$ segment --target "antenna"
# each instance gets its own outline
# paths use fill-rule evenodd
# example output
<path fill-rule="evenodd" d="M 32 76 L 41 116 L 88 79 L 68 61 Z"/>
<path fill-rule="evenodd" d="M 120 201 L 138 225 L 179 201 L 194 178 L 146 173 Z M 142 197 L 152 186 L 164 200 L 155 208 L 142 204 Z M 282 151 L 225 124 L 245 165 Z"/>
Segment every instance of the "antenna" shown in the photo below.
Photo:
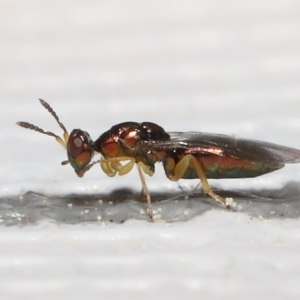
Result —
<path fill-rule="evenodd" d="M 57 115 L 50 105 L 45 101 L 41 99 L 39 99 L 39 100 L 45 109 L 47 109 L 50 113 L 55 119 L 63 131 L 63 139 L 59 136 L 51 132 L 47 131 L 45 131 L 37 126 L 33 124 L 26 122 L 17 122 L 16 124 L 24 128 L 36 131 L 46 135 L 54 137 L 58 143 L 60 143 L 65 149 L 69 138 L 69 135 L 64 125 L 60 121 Z"/>

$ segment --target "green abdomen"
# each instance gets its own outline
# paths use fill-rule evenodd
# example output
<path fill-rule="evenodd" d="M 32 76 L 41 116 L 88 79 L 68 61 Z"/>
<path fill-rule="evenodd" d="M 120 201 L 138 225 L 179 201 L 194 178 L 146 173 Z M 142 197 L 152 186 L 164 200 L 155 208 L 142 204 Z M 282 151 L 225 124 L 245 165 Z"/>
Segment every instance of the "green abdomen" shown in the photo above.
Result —
<path fill-rule="evenodd" d="M 255 162 L 247 160 L 236 159 L 234 158 L 229 158 L 211 155 L 212 156 L 195 156 L 195 157 L 202 167 L 205 174 L 207 178 L 213 178 L 217 179 L 226 178 L 246 178 L 255 177 L 278 170 L 284 166 L 284 164 L 275 163 Z M 193 165 L 190 165 L 182 178 L 186 179 L 190 179 L 199 178 Z"/>

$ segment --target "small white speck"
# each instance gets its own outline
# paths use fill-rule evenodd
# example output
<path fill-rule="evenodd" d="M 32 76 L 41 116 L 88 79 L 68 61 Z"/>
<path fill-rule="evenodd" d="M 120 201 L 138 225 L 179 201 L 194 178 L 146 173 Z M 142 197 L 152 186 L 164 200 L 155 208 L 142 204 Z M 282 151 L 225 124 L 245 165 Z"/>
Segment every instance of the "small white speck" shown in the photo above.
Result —
<path fill-rule="evenodd" d="M 68 207 L 70 208 L 74 205 L 72 203 L 68 203 Z"/>
<path fill-rule="evenodd" d="M 101 199 L 99 199 L 98 202 L 99 204 L 103 204 L 103 200 Z"/>
<path fill-rule="evenodd" d="M 97 220 L 100 221 L 102 220 L 102 216 L 98 215 L 100 216 L 97 216 Z"/>
<path fill-rule="evenodd" d="M 190 210 L 189 209 L 185 209 L 187 210 L 184 210 L 184 214 L 185 216 L 189 215 Z"/>
<path fill-rule="evenodd" d="M 261 215 L 257 218 L 259 218 L 259 220 L 263 221 L 264 219 Z"/>
<path fill-rule="evenodd" d="M 141 209 L 140 212 L 141 215 L 144 215 L 145 214 L 145 210 Z"/>
<path fill-rule="evenodd" d="M 83 215 L 84 213 L 84 211 L 81 211 L 80 214 Z"/>
<path fill-rule="evenodd" d="M 89 210 L 85 210 L 84 213 L 87 214 L 89 213 Z"/>
<path fill-rule="evenodd" d="M 111 205 L 114 203 L 111 201 L 109 201 L 108 204 Z"/>
<path fill-rule="evenodd" d="M 225 200 L 225 202 L 226 206 L 235 207 L 236 207 L 237 204 L 235 204 L 237 203 L 232 200 L 234 199 L 230 197 L 226 197 Z"/>
<path fill-rule="evenodd" d="M 157 208 L 157 211 L 160 212 L 162 211 L 162 208 Z"/>
<path fill-rule="evenodd" d="M 153 215 L 153 219 L 156 220 L 157 220 L 161 219 L 161 215 L 159 214 L 155 214 L 157 215 Z"/>
<path fill-rule="evenodd" d="M 0 222 L 3 222 L 5 220 L 1 219 L 0 218 Z"/>
<path fill-rule="evenodd" d="M 22 221 L 22 218 L 21 217 L 17 217 L 18 222 L 19 221 Z"/>

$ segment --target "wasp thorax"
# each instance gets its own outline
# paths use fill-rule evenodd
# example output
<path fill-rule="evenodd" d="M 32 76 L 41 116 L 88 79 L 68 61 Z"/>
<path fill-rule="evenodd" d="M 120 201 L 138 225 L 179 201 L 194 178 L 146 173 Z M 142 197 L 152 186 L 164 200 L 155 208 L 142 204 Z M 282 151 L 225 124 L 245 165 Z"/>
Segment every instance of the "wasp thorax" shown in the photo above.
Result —
<path fill-rule="evenodd" d="M 94 146 L 96 151 L 101 153 L 105 157 L 114 157 L 121 156 L 136 157 L 140 151 L 140 147 L 141 141 L 158 141 L 169 140 L 170 136 L 165 132 L 163 128 L 158 125 L 154 123 L 148 122 L 139 123 L 135 122 L 124 122 L 113 126 L 111 129 L 104 133 L 95 141 Z"/>

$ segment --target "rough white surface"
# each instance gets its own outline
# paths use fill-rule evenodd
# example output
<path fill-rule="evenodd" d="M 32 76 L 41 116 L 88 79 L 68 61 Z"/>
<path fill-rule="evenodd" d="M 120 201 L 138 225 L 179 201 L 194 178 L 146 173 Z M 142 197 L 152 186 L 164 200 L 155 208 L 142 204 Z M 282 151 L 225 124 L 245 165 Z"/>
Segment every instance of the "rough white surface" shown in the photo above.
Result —
<path fill-rule="evenodd" d="M 164 299 L 180 298 L 197 299 L 238 299 L 297 299 L 299 295 L 299 233 L 300 227 L 299 220 L 284 220 L 266 221 L 226 212 L 210 212 L 190 222 L 169 224 L 154 224 L 138 221 L 129 221 L 121 225 L 110 224 L 62 225 L 45 222 L 33 227 L 17 228 L 10 227 L 3 230 L 0 239 L 2 245 L 0 262 L 2 277 L 0 285 L 2 295 L 17 299 L 22 295 L 22 299 L 42 298 L 45 294 L 47 299 L 80 299 L 89 295 L 88 299 L 112 299 L 116 298 L 129 299 L 133 297 L 147 299 L 159 298 Z"/>
<path fill-rule="evenodd" d="M 14 123 L 18 121 L 27 121 L 58 134 L 60 130 L 51 117 L 37 101 L 39 97 L 49 101 L 69 131 L 79 127 L 89 132 L 95 138 L 116 123 L 129 120 L 156 122 L 169 131 L 186 131 L 190 130 L 225 133 L 264 140 L 299 148 L 300 74 L 300 1 L 191 1 L 68 1 L 28 1 L 1 1 L 0 20 L 1 101 L 0 136 L 1 146 L 0 191 L 1 197 L 22 194 L 30 190 L 51 194 L 83 193 L 92 194 L 110 190 L 120 186 L 139 187 L 136 172 L 122 178 L 107 178 L 97 169 L 91 170 L 84 179 L 77 178 L 69 166 L 61 167 L 60 162 L 66 159 L 65 153 L 50 137 L 18 128 Z M 23 227 L 1 227 L 0 241 L 0 299 L 154 299 L 296 299 L 300 298 L 299 219 L 286 218 L 267 220 L 250 217 L 246 214 L 212 210 L 187 222 L 150 224 L 144 221 L 128 221 L 123 224 L 89 223 L 70 225 L 47 221 Z M 254 179 L 212 182 L 215 186 L 228 189 L 259 188 L 277 188 L 292 180 L 300 182 L 300 168 L 296 164 L 279 172 Z M 156 176 L 147 180 L 150 190 L 179 187 L 166 180 L 159 167 Z"/>

